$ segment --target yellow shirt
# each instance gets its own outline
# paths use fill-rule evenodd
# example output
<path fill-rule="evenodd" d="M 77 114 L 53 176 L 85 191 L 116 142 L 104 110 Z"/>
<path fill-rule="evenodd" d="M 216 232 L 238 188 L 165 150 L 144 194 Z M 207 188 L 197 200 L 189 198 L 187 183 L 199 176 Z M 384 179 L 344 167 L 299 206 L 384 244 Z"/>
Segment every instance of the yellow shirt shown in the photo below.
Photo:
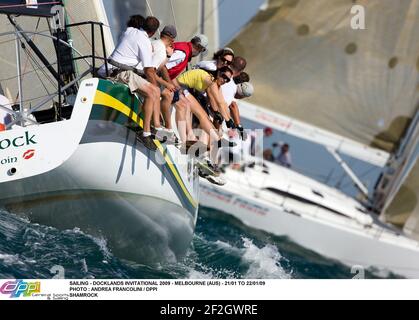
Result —
<path fill-rule="evenodd" d="M 194 89 L 200 92 L 204 92 L 209 86 L 210 85 L 209 81 L 213 81 L 212 80 L 213 77 L 206 71 L 201 69 L 195 69 L 186 72 L 180 75 L 177 79 L 180 84 L 187 87 L 191 89 Z"/>

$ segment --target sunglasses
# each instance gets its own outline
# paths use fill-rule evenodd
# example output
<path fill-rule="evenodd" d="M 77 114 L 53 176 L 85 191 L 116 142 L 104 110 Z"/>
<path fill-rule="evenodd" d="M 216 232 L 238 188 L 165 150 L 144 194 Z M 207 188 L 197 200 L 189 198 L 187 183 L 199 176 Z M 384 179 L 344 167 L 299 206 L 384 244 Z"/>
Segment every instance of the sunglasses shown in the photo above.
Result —
<path fill-rule="evenodd" d="M 206 48 L 199 44 L 196 44 L 195 46 L 197 50 L 201 53 L 205 52 L 206 50 Z"/>
<path fill-rule="evenodd" d="M 229 65 L 233 62 L 229 60 L 224 57 L 221 57 L 220 60 L 225 64 Z"/>
<path fill-rule="evenodd" d="M 225 83 L 229 83 L 231 79 L 225 74 L 221 74 L 220 76 L 224 81 Z"/>

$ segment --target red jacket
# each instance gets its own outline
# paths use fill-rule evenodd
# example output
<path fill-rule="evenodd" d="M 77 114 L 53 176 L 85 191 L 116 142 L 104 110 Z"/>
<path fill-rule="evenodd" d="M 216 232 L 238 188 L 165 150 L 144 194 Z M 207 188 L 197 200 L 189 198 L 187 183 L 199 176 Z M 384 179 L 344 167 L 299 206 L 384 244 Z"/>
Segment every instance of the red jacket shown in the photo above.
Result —
<path fill-rule="evenodd" d="M 178 42 L 174 43 L 174 51 L 178 50 L 179 51 L 183 51 L 186 55 L 186 59 L 176 66 L 168 70 L 169 72 L 170 77 L 172 80 L 178 77 L 186 68 L 189 62 L 191 61 L 192 57 L 192 43 L 190 42 Z"/>

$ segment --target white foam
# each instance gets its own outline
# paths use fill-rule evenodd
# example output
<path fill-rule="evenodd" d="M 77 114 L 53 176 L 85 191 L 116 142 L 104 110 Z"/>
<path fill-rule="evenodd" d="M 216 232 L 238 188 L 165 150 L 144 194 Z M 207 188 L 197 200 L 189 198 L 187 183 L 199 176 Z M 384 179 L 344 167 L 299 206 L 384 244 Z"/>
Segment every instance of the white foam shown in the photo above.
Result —
<path fill-rule="evenodd" d="M 203 272 L 192 269 L 189 273 L 187 277 L 188 279 L 195 280 L 199 279 L 208 280 L 213 279 L 215 278 L 211 271 Z"/>
<path fill-rule="evenodd" d="M 12 255 L 4 254 L 0 254 L 0 262 L 1 260 L 3 264 L 8 265 L 24 265 L 24 264 L 20 259 L 18 255 Z"/>
<path fill-rule="evenodd" d="M 82 259 L 81 261 L 83 270 L 86 274 L 87 273 L 89 272 L 87 264 L 86 259 Z"/>
<path fill-rule="evenodd" d="M 262 248 L 257 247 L 250 239 L 243 238 L 244 246 L 245 247 L 244 252 L 242 259 L 243 262 L 249 264 L 249 268 L 244 278 L 251 279 L 290 279 L 292 275 L 287 273 L 283 268 L 280 263 L 283 259 L 277 248 L 274 246 L 269 244 Z"/>
<path fill-rule="evenodd" d="M 234 247 L 228 243 L 219 240 L 215 242 L 216 245 L 222 249 L 227 251 L 231 251 L 236 253 L 240 251 L 240 249 L 235 247 Z"/>
<path fill-rule="evenodd" d="M 112 255 L 111 251 L 107 246 L 107 240 L 103 237 L 98 238 L 96 237 L 86 235 L 89 237 L 96 243 L 106 259 L 110 259 Z"/>

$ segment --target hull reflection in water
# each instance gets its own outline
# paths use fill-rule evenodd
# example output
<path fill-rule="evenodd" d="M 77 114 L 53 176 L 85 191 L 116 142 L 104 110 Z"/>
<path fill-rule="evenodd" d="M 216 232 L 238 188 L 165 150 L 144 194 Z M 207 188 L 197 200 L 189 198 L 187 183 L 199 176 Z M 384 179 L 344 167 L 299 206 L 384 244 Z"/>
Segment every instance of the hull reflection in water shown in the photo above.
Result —
<path fill-rule="evenodd" d="M 11 203 L 6 206 L 8 210 L 28 218 L 32 222 L 55 227 L 61 230 L 73 229 L 75 227 L 92 236 L 105 239 L 107 246 L 116 257 L 148 264 L 165 261 L 173 262 L 184 256 L 192 241 L 194 230 L 194 221 L 191 215 L 172 203 L 160 199 L 138 195 L 107 192 L 84 191 L 76 192 L 72 191 L 64 194 L 56 193 L 24 199 L 20 202 L 15 204 Z"/>

